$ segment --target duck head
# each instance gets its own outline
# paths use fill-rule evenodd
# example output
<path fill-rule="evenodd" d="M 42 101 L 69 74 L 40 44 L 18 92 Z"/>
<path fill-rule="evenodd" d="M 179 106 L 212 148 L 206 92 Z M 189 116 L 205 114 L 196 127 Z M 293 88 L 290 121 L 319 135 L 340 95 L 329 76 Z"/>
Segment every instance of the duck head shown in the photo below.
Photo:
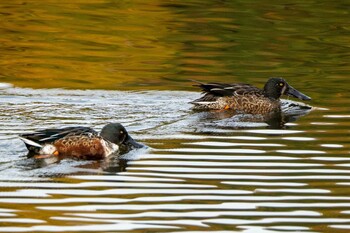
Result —
<path fill-rule="evenodd" d="M 301 99 L 302 100 L 310 100 L 312 99 L 308 96 L 302 93 L 291 86 L 282 78 L 270 78 L 267 82 L 264 87 L 264 95 L 272 99 L 279 99 L 281 95 L 285 95 L 290 96 Z"/>
<path fill-rule="evenodd" d="M 137 142 L 130 136 L 124 127 L 119 123 L 109 123 L 102 128 L 100 135 L 105 139 L 119 146 L 121 154 L 129 152 L 130 150 L 144 147 L 144 145 Z"/>

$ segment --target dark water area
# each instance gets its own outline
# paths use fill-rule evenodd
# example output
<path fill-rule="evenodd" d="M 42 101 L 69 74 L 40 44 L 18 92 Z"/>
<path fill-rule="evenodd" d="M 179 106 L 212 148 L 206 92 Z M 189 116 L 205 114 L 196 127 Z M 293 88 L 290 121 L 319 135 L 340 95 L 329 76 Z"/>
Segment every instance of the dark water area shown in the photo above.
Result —
<path fill-rule="evenodd" d="M 64 2 L 60 1 L 20 1 L 0 2 L 0 232 L 181 232 L 185 233 L 214 232 L 274 233 L 281 232 L 348 232 L 350 228 L 350 157 L 349 64 L 350 46 L 349 3 L 333 1 L 296 1 L 288 3 L 265 1 L 111 1 L 100 0 Z M 121 122 L 136 140 L 150 146 L 126 154 L 115 160 L 89 161 L 63 160 L 58 163 L 46 165 L 26 157 L 26 148 L 17 135 L 48 127 L 87 126 L 99 130 L 108 122 Z M 296 113 L 288 108 L 294 99 L 283 100 L 284 117 L 267 121 L 234 116 L 227 112 L 194 112 L 189 102 L 199 97 L 201 92 L 189 80 L 208 82 L 247 82 L 262 88 L 268 77 L 283 77 L 295 88 L 313 98 L 307 104 L 313 108 Z"/>

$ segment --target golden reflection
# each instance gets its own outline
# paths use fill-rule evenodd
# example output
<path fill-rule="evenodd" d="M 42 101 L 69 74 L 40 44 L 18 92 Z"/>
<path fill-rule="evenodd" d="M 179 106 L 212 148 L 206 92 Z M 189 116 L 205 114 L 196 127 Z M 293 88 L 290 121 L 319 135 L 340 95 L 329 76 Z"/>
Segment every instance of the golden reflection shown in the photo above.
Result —
<path fill-rule="evenodd" d="M 131 3 L 103 1 L 73 1 L 58 5 L 56 1 L 50 1 L 54 5 L 31 2 L 22 5 L 20 1 L 15 1 L 12 7 L 6 7 L 0 3 L 2 11 L 0 32 L 2 36 L 0 40 L 2 47 L 0 65 L 0 80 L 11 83 L 17 86 L 39 88 L 110 89 L 128 89 L 132 86 L 142 85 L 143 79 L 159 79 L 162 67 L 166 68 L 166 60 L 176 52 L 176 44 L 169 45 L 161 41 L 170 32 L 165 26 L 165 21 L 172 19 L 171 12 L 165 11 L 155 0 L 151 4 L 137 1 Z"/>

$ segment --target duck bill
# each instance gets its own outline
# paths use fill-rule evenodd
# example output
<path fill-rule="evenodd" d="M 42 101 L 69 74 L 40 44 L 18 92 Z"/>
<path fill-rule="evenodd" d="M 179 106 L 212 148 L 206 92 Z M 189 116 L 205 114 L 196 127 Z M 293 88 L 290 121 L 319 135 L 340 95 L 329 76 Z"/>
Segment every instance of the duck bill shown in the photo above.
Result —
<path fill-rule="evenodd" d="M 132 149 L 136 149 L 144 147 L 144 145 L 135 141 L 132 137 L 128 135 L 127 137 L 120 146 L 120 149 L 122 153 L 126 153 L 132 150 Z"/>
<path fill-rule="evenodd" d="M 285 94 L 288 96 L 290 96 L 301 99 L 302 100 L 310 100 L 312 99 L 308 96 L 302 93 L 295 89 L 291 86 L 289 86 Z"/>

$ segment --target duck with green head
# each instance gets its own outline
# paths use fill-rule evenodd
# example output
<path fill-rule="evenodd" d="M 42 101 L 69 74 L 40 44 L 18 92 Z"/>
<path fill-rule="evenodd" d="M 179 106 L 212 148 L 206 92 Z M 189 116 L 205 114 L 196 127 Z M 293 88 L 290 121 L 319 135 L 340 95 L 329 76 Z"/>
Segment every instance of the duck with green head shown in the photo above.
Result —
<path fill-rule="evenodd" d="M 261 114 L 263 115 L 280 111 L 280 97 L 283 95 L 295 97 L 304 100 L 311 100 L 311 98 L 292 87 L 282 78 L 270 78 L 266 83 L 263 89 L 260 89 L 249 84 L 238 83 L 234 84 L 216 83 L 209 83 L 207 84 L 199 82 L 194 86 L 199 86 L 202 90 L 204 94 L 202 97 L 191 102 L 194 106 L 194 109 L 201 110 L 233 110 L 238 113 L 253 114 Z"/>
<path fill-rule="evenodd" d="M 134 141 L 123 126 L 118 123 L 109 123 L 103 127 L 100 133 L 97 132 L 91 128 L 79 126 L 73 127 L 57 128 L 40 130 L 35 132 L 20 135 L 20 139 L 24 142 L 29 152 L 28 157 L 44 158 L 50 156 L 56 156 L 60 158 L 68 157 L 70 158 L 96 160 L 105 158 L 113 154 L 117 154 L 126 153 L 132 149 L 144 147 L 143 145 Z"/>

